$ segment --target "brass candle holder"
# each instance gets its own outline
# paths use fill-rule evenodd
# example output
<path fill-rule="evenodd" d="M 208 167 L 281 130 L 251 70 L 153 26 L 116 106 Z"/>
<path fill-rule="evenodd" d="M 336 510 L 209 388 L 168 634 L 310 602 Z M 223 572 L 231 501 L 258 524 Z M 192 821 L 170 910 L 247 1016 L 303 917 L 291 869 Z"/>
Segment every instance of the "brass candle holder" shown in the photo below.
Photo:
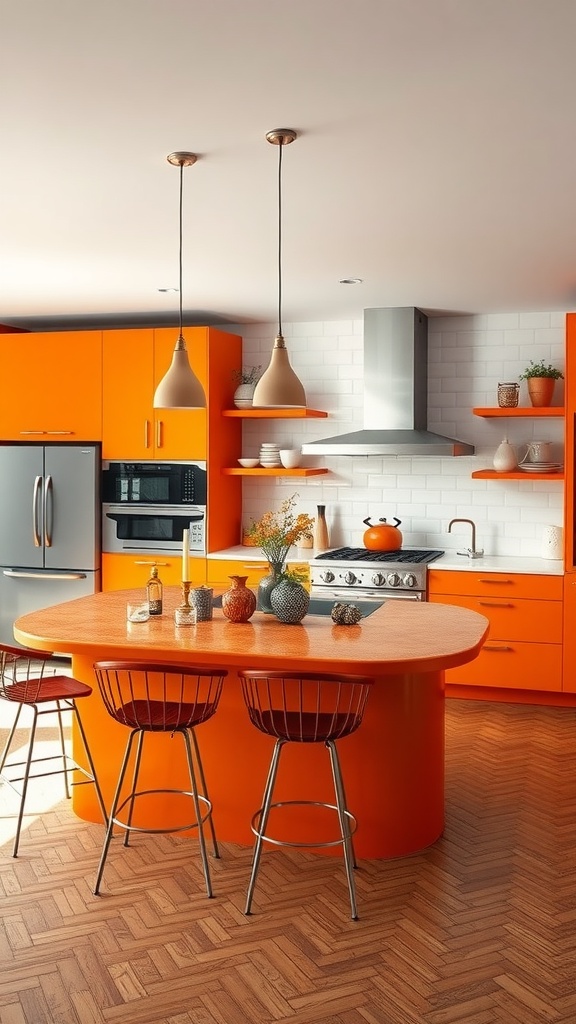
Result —
<path fill-rule="evenodd" d="M 182 593 L 182 604 L 176 608 L 174 613 L 175 625 L 182 626 L 195 625 L 197 621 L 197 614 L 195 605 L 191 605 L 189 600 L 191 587 L 190 581 L 182 581 L 181 585 Z"/>

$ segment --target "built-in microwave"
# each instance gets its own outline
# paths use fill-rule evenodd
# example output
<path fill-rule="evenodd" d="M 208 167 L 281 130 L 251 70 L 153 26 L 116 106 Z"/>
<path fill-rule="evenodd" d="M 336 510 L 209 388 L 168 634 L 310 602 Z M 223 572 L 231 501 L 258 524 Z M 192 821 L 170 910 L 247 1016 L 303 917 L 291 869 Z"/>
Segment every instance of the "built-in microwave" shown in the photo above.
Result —
<path fill-rule="evenodd" d="M 184 529 L 189 529 L 189 549 L 191 553 L 205 554 L 205 507 L 195 506 L 172 506 L 132 505 L 121 503 L 104 503 L 102 509 L 102 547 L 104 552 L 182 553 L 183 533 Z"/>
<path fill-rule="evenodd" d="M 184 505 L 206 507 L 206 462 L 173 462 L 151 461 L 133 462 L 104 460 L 102 466 L 102 502 L 109 504 L 138 504 L 158 506 L 164 505 L 175 506 Z"/>

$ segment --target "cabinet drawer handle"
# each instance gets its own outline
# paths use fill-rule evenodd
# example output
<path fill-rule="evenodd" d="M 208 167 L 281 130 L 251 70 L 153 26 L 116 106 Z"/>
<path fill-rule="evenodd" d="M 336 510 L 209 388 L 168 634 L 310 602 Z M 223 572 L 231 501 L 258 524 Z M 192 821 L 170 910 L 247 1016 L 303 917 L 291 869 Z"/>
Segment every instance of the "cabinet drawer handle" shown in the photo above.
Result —
<path fill-rule="evenodd" d="M 509 646 L 505 645 L 485 645 L 482 649 L 488 652 L 512 652 L 513 648 Z"/>
<path fill-rule="evenodd" d="M 39 435 L 43 435 L 47 433 L 46 431 L 42 430 L 21 430 L 19 433 L 22 435 L 32 435 L 30 434 Z"/>
<path fill-rule="evenodd" d="M 157 566 L 169 566 L 171 563 L 165 561 L 155 560 L 134 560 L 134 565 Z"/>
<path fill-rule="evenodd" d="M 510 608 L 514 607 L 514 604 L 510 602 L 498 601 L 494 601 L 480 600 L 479 603 L 482 606 L 491 607 Z"/>
<path fill-rule="evenodd" d="M 495 585 L 508 585 L 513 583 L 513 581 L 509 579 L 500 580 L 498 579 L 480 579 L 479 582 L 481 583 Z"/>
<path fill-rule="evenodd" d="M 162 421 L 158 420 L 156 424 L 156 447 L 161 449 L 162 445 Z"/>
<path fill-rule="evenodd" d="M 146 450 L 150 447 L 150 421 L 146 419 L 145 421 L 144 434 L 144 446 Z"/>

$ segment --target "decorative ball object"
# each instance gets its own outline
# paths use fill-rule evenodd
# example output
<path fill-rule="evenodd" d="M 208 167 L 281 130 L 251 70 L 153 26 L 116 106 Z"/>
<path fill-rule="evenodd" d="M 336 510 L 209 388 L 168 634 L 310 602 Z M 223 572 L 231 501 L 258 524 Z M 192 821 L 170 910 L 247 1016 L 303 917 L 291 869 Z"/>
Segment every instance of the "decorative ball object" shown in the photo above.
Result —
<path fill-rule="evenodd" d="M 335 603 L 331 612 L 331 617 L 334 623 L 338 625 L 355 625 L 362 619 L 362 614 L 360 610 L 356 605 L 350 604 Z"/>

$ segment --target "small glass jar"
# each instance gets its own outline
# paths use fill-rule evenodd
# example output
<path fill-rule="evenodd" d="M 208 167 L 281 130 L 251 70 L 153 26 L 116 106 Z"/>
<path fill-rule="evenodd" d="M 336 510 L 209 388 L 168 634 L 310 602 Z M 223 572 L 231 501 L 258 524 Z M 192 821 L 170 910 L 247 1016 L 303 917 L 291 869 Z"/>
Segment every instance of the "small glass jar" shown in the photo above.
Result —
<path fill-rule="evenodd" d="M 502 383 L 498 383 L 498 406 L 502 408 L 513 408 L 518 406 L 519 398 L 519 384 L 514 382 L 504 382 Z"/>

